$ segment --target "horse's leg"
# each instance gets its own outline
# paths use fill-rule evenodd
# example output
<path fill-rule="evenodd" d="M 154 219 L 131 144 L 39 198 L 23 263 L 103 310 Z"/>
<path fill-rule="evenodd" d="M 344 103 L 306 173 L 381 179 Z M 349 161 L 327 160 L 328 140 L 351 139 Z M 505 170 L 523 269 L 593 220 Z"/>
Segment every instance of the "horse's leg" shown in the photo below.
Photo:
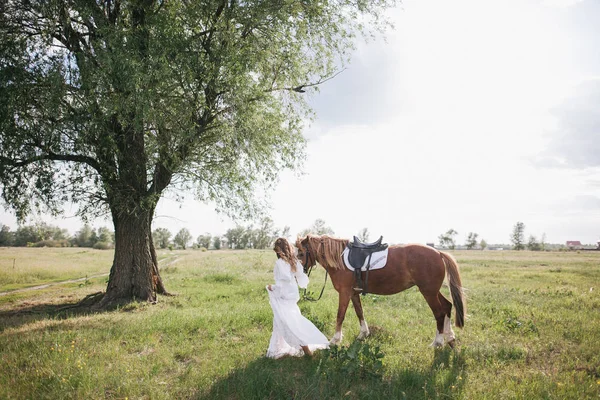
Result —
<path fill-rule="evenodd" d="M 343 291 L 339 293 L 339 301 L 335 333 L 333 337 L 330 341 L 331 344 L 339 344 L 341 341 L 343 336 L 342 331 L 342 326 L 350 299 L 350 294 Z"/>
<path fill-rule="evenodd" d="M 431 309 L 433 313 L 436 320 L 437 325 L 437 329 L 435 338 L 430 346 L 435 347 L 442 347 L 444 344 L 444 322 L 446 315 L 444 308 L 441 303 L 439 299 L 437 294 L 427 294 L 422 292 L 423 295 Z"/>
<path fill-rule="evenodd" d="M 369 336 L 370 332 L 367 324 L 364 318 L 362 306 L 359 293 L 354 293 L 351 298 L 355 311 L 360 323 L 360 332 L 357 339 L 361 340 Z"/>
<path fill-rule="evenodd" d="M 444 322 L 443 333 L 445 338 L 445 342 L 453 349 L 455 342 L 455 334 L 452 328 L 451 318 L 452 303 L 448 300 L 438 291 L 438 299 L 442 306 L 444 310 Z"/>

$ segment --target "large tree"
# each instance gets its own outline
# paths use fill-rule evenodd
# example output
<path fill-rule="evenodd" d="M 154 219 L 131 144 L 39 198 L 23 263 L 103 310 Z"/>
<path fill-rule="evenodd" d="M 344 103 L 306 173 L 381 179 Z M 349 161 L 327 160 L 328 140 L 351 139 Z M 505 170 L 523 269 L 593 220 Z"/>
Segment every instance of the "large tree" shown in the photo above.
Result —
<path fill-rule="evenodd" d="M 465 245 L 467 249 L 471 250 L 477 246 L 477 242 L 478 234 L 473 232 L 469 232 Z"/>
<path fill-rule="evenodd" d="M 185 250 L 187 247 L 188 243 L 192 240 L 192 236 L 188 229 L 186 228 L 182 228 L 175 236 L 173 240 L 174 243 L 180 247 Z"/>
<path fill-rule="evenodd" d="M 330 78 L 349 56 L 356 34 L 368 26 L 372 33 L 387 26 L 382 14 L 395 0 L 355 1 L 318 1 L 267 0 L 242 2 L 234 0 L 3 0 L 0 4 L 0 181 L 4 202 L 13 207 L 20 220 L 33 211 L 59 213 L 65 200 L 79 205 L 80 216 L 110 213 L 115 228 L 115 254 L 107 288 L 100 307 L 135 299 L 156 301 L 156 293 L 167 293 L 159 275 L 151 228 L 156 205 L 165 191 L 174 186 L 193 188 L 199 200 L 215 202 L 217 209 L 235 217 L 253 215 L 261 204 L 253 195 L 255 188 L 274 183 L 282 168 L 298 168 L 304 156 L 303 122 L 310 113 L 302 94 Z"/>
<path fill-rule="evenodd" d="M 522 222 L 517 222 L 513 228 L 513 231 L 510 237 L 510 239 L 513 244 L 513 250 L 523 250 L 525 247 L 525 238 L 524 234 L 525 228 L 525 224 Z"/>
<path fill-rule="evenodd" d="M 442 234 L 438 237 L 440 247 L 446 247 L 450 249 L 454 250 L 456 245 L 455 238 L 456 235 L 458 235 L 458 232 L 451 228 L 446 233 Z"/>
<path fill-rule="evenodd" d="M 264 249 L 269 247 L 275 240 L 279 234 L 279 232 L 274 226 L 273 220 L 269 217 L 264 217 L 260 222 L 258 227 L 254 232 L 253 248 L 258 249 Z"/>
<path fill-rule="evenodd" d="M 159 247 L 160 248 L 165 249 L 169 246 L 171 237 L 172 235 L 170 231 L 166 228 L 156 228 L 152 233 L 154 241 L 154 245 Z"/>

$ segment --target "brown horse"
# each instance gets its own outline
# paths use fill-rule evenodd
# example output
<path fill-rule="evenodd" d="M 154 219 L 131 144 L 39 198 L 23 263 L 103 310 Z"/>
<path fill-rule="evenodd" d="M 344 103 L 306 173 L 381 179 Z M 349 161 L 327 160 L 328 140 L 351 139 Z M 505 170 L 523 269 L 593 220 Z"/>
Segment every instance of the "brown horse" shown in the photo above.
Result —
<path fill-rule="evenodd" d="M 454 347 L 455 337 L 450 320 L 452 305 L 439 291 L 447 273 L 452 298 L 455 308 L 455 325 L 461 329 L 464 325 L 466 306 L 458 265 L 450 254 L 419 244 L 408 245 L 394 245 L 389 247 L 387 262 L 383 268 L 369 271 L 368 280 L 369 293 L 381 295 L 389 295 L 398 293 L 416 285 L 432 310 L 437 323 L 437 331 L 432 346 L 440 347 L 447 343 L 450 347 Z M 308 235 L 297 239 L 298 258 L 303 265 L 306 272 L 317 263 L 324 267 L 329 274 L 334 287 L 339 294 L 339 301 L 337 317 L 336 331 L 330 343 L 339 343 L 342 339 L 342 326 L 348 305 L 351 299 L 360 324 L 359 340 L 366 337 L 370 332 L 364 317 L 359 293 L 354 290 L 354 273 L 345 266 L 341 255 L 349 240 L 323 236 Z M 365 273 L 361 275 L 364 282 Z"/>

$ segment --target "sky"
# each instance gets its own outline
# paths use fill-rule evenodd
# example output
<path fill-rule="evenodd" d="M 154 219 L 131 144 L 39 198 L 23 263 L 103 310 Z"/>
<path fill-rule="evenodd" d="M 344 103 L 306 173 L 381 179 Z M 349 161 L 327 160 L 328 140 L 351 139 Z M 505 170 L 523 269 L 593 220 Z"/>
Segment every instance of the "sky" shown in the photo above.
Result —
<path fill-rule="evenodd" d="M 303 132 L 308 139 L 307 156 L 302 175 L 285 170 L 272 194 L 270 215 L 279 229 L 289 225 L 293 237 L 320 217 L 341 237 L 350 237 L 366 227 L 373 241 L 382 234 L 387 243 L 438 243 L 438 236 L 450 229 L 458 231 L 456 242 L 462 245 L 471 231 L 489 243 L 509 243 L 512 230 L 517 221 L 525 223 L 525 237 L 545 235 L 547 243 L 563 243 L 570 239 L 592 244 L 600 240 L 600 25 L 600 2 L 596 0 L 454 0 L 405 0 L 388 14 L 396 28 L 374 41 L 359 41 L 349 66 L 308 98 L 317 118 Z M 196 202 L 191 195 L 179 203 L 171 193 L 159 201 L 153 227 L 167 227 L 173 234 L 185 227 L 196 237 L 203 233 L 223 234 L 236 223 L 214 212 L 212 205 Z M 35 218 L 76 232 L 82 224 L 67 207 L 65 219 Z M 0 211 L 0 222 L 16 228 L 15 216 L 6 210 Z M 92 225 L 113 227 L 111 221 L 99 220 Z"/>

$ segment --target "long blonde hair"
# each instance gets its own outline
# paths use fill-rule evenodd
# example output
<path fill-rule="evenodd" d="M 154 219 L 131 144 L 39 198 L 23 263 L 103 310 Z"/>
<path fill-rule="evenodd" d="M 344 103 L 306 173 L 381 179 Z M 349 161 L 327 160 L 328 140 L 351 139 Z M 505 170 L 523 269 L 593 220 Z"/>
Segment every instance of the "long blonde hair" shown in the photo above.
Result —
<path fill-rule="evenodd" d="M 286 238 L 280 237 L 275 242 L 273 249 L 278 256 L 289 264 L 291 268 L 292 272 L 296 272 L 296 267 L 297 259 L 293 248 Z"/>

